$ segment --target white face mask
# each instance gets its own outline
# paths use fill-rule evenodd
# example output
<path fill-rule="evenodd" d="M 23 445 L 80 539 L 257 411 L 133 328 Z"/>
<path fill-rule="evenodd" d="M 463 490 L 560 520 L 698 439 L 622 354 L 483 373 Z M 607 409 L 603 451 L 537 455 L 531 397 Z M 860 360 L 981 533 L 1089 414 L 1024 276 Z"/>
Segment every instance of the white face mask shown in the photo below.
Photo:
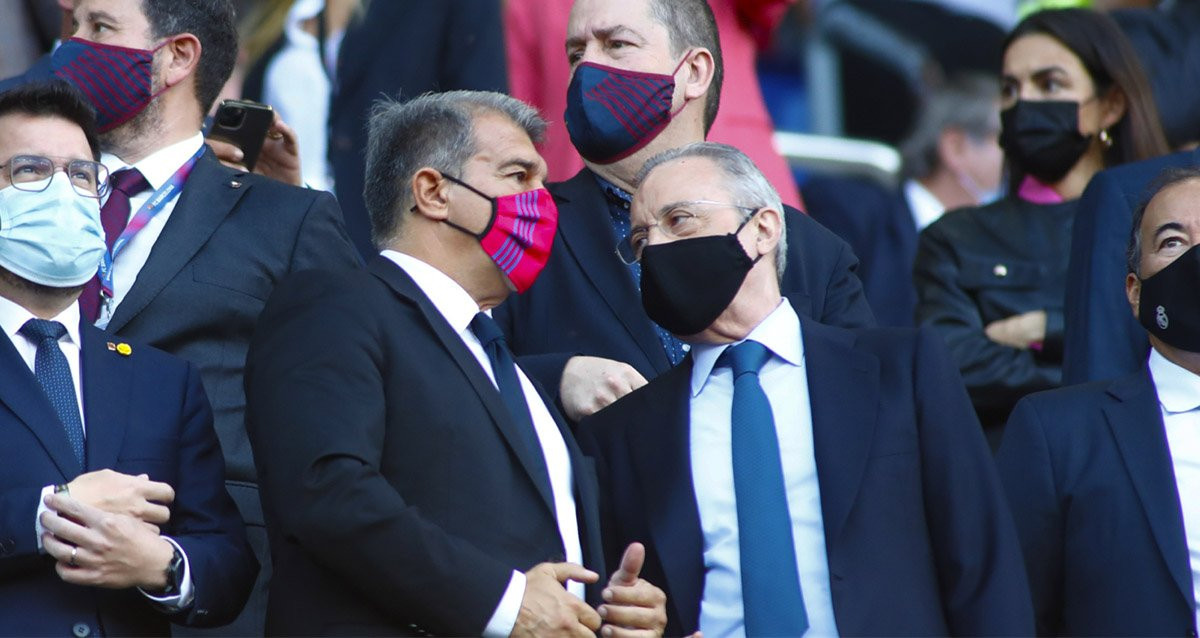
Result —
<path fill-rule="evenodd" d="M 100 218 L 100 200 L 79 195 L 65 176 L 55 180 L 52 175 L 49 186 L 41 192 L 28 192 L 9 186 L 0 190 L 0 266 L 26 280 L 49 287 L 64 288 L 82 285 L 95 276 L 106 248 L 104 233 Z"/>

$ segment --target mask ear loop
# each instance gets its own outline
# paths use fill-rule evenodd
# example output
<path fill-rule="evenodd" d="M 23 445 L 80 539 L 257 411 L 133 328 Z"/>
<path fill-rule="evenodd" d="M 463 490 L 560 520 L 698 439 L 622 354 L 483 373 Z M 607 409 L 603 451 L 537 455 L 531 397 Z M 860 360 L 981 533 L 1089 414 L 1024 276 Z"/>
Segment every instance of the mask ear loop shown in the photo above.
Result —
<path fill-rule="evenodd" d="M 474 187 L 457 178 L 443 172 L 442 176 L 446 179 L 465 188 L 490 202 L 491 206 L 491 212 L 489 220 L 483 231 L 478 233 L 469 230 L 447 219 L 442 220 L 447 224 L 456 229 L 473 236 L 481 240 L 490 232 L 494 225 L 498 216 L 498 199 L 487 195 Z"/>
<path fill-rule="evenodd" d="M 674 81 L 674 77 L 682 67 L 688 61 L 688 56 L 692 53 L 694 49 L 689 49 L 684 55 L 670 75 L 671 75 L 673 84 L 677 86 L 679 84 Z M 670 113 L 669 119 L 672 120 L 687 106 L 691 99 L 685 97 L 680 107 Z"/>
<path fill-rule="evenodd" d="M 736 230 L 729 234 L 736 239 L 739 235 L 741 231 L 751 220 L 755 218 L 762 209 L 761 207 L 756 209 L 740 223 Z M 760 254 L 751 260 L 751 265 L 755 264 L 765 255 Z"/>

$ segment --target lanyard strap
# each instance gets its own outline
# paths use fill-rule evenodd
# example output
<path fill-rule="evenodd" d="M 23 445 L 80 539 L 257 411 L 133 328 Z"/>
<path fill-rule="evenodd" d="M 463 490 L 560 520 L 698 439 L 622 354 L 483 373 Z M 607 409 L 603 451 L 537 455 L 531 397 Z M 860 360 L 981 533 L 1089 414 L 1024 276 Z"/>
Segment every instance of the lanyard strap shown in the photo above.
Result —
<path fill-rule="evenodd" d="M 102 293 L 106 299 L 113 299 L 113 265 L 116 258 L 126 244 L 131 240 L 153 219 L 164 210 L 166 204 L 179 195 L 185 182 L 199 159 L 205 151 L 205 146 L 201 145 L 200 149 L 192 156 L 159 188 L 151 196 L 137 211 L 113 245 L 111 250 L 104 253 L 98 273 Z"/>

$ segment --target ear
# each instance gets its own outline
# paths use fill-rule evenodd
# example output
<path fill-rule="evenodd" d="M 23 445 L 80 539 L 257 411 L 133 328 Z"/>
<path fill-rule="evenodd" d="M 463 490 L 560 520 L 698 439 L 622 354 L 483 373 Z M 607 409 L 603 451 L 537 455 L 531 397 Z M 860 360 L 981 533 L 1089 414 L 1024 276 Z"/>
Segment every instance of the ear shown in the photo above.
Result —
<path fill-rule="evenodd" d="M 173 37 L 162 49 L 166 57 L 165 62 L 165 68 L 166 76 L 164 80 L 167 88 L 172 87 L 184 82 L 188 78 L 193 76 L 199 63 L 202 50 L 201 44 L 197 37 L 189 33 L 185 33 Z"/>
<path fill-rule="evenodd" d="M 753 225 L 757 232 L 753 239 L 754 247 L 752 254 L 756 256 L 769 254 L 778 247 L 783 231 L 784 224 L 783 213 L 773 208 L 764 208 L 757 212 Z"/>
<path fill-rule="evenodd" d="M 683 96 L 685 100 L 690 101 L 704 96 L 712 83 L 715 72 L 715 61 L 710 51 L 703 47 L 692 49 L 680 70 L 684 73 L 680 83 L 683 88 Z"/>
<path fill-rule="evenodd" d="M 1127 299 L 1131 307 L 1133 315 L 1136 320 L 1139 316 L 1141 280 L 1133 273 L 1127 274 L 1125 289 Z"/>
<path fill-rule="evenodd" d="M 1128 106 L 1127 98 L 1124 92 L 1118 88 L 1114 86 L 1107 93 L 1099 102 L 1101 109 L 1101 129 L 1107 129 L 1113 127 L 1125 116 Z"/>
<path fill-rule="evenodd" d="M 441 221 L 448 218 L 448 181 L 443 179 L 440 172 L 430 167 L 423 167 L 415 173 L 410 184 L 417 214 L 430 219 Z"/>

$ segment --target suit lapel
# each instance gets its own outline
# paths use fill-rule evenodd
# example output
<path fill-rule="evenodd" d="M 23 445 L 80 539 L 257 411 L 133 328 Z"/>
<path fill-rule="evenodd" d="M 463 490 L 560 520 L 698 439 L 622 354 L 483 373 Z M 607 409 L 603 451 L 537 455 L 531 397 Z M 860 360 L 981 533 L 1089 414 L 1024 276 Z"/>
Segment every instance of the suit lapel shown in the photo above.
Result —
<path fill-rule="evenodd" d="M 699 607 L 704 585 L 703 536 L 692 478 L 689 440 L 691 357 L 687 357 L 682 364 L 664 373 L 658 380 L 657 392 L 650 402 L 642 392 L 643 408 L 647 415 L 643 422 L 647 427 L 631 428 L 628 436 L 630 452 L 638 482 L 645 491 L 646 519 L 665 574 L 675 611 L 686 627 L 699 616 Z"/>
<path fill-rule="evenodd" d="M 486 374 L 475 357 L 437 309 L 411 278 L 398 266 L 385 257 L 377 257 L 367 266 L 371 272 L 382 280 L 398 294 L 414 303 L 421 311 L 446 350 L 454 360 L 468 380 L 504 438 L 535 486 L 552 516 L 556 510 L 548 479 L 534 469 L 541 467 L 531 455 L 536 453 L 523 444 L 524 437 L 516 430 L 517 425 L 509 414 L 498 391 Z"/>
<path fill-rule="evenodd" d="M 221 223 L 226 218 L 249 187 L 237 177 L 242 174 L 221 165 L 210 148 L 200 158 L 188 179 L 175 207 L 130 290 L 118 307 L 107 327 L 108 331 L 117 333 L 145 308 L 182 269 L 209 239 Z"/>
<path fill-rule="evenodd" d="M 1168 570 L 1191 607 L 1194 603 L 1188 550 L 1184 533 L 1181 505 L 1157 395 L 1148 371 L 1144 369 L 1139 375 L 1114 381 L 1107 391 L 1117 400 L 1103 407 L 1107 420 Z"/>
<path fill-rule="evenodd" d="M 65 479 L 69 481 L 81 473 L 81 469 L 66 434 L 65 429 L 41 386 L 12 343 L 8 338 L 0 337 L 0 401 L 10 409 L 38 439 Z"/>
<path fill-rule="evenodd" d="M 801 315 L 805 363 L 811 412 L 815 455 L 826 538 L 829 545 L 834 544 L 850 513 L 863 478 L 878 418 L 879 384 L 879 362 L 874 357 L 853 349 L 853 335 L 849 332 L 819 324 Z"/>
<path fill-rule="evenodd" d="M 85 421 L 87 428 L 86 444 L 87 450 L 87 465 L 89 470 L 114 467 L 123 441 L 128 418 L 128 408 L 132 393 L 131 376 L 132 359 L 137 353 L 126 356 L 108 350 L 107 344 L 121 342 L 104 332 L 85 323 L 81 326 L 82 352 L 81 377 L 82 381 Z"/>
<path fill-rule="evenodd" d="M 560 204 L 570 204 L 571 213 L 560 216 L 558 231 L 564 245 L 605 302 L 656 371 L 662 373 L 671 367 L 653 326 L 643 311 L 639 294 L 630 276 L 628 269 L 615 255 L 615 241 L 605 198 L 592 173 L 584 168 L 572 179 L 554 186 L 553 193 Z"/>

